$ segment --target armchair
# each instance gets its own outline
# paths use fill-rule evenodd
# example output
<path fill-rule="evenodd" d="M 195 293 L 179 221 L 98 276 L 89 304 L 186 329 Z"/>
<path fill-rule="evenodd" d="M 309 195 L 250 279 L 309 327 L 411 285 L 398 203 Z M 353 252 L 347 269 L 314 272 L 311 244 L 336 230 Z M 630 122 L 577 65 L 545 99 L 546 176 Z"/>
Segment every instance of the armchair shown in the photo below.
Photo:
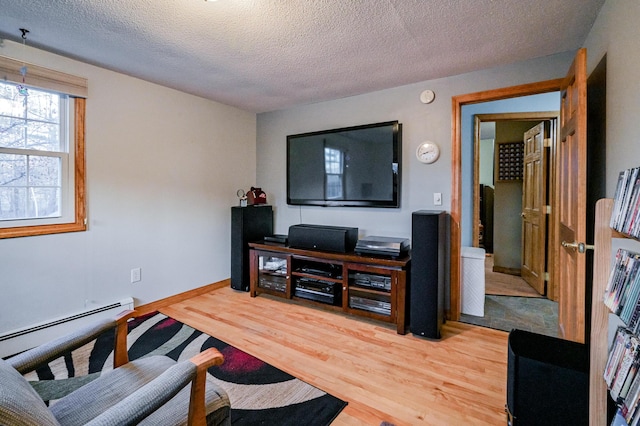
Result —
<path fill-rule="evenodd" d="M 76 332 L 17 355 L 7 360 L 0 359 L 0 425 L 122 425 L 137 424 L 160 425 L 230 425 L 230 403 L 227 394 L 212 381 L 207 379 L 207 368 L 224 363 L 223 356 L 214 348 L 208 349 L 186 361 L 177 363 L 167 356 L 152 356 L 129 362 L 126 343 L 127 331 L 127 320 L 135 315 L 135 311 L 126 311 L 114 319 L 99 321 Z M 22 375 L 28 373 L 70 351 L 83 346 L 107 330 L 115 330 L 114 355 L 114 368 L 58 400 L 49 407 Z"/>

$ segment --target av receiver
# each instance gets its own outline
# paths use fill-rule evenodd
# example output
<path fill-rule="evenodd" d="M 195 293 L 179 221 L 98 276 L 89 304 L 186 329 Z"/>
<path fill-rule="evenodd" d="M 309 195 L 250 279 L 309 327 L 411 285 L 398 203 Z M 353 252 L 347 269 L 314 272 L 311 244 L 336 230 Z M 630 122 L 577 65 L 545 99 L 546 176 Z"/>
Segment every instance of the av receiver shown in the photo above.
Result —
<path fill-rule="evenodd" d="M 340 291 L 341 287 L 335 283 L 303 277 L 295 280 L 295 290 L 294 292 L 295 296 L 311 300 L 332 304 L 340 300 Z"/>

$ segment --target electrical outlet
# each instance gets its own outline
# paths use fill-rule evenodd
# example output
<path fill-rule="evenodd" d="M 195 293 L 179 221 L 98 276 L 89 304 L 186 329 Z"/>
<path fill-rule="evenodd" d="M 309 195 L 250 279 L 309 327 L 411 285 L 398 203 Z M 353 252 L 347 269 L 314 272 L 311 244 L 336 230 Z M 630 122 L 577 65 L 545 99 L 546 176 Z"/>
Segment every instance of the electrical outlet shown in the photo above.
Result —
<path fill-rule="evenodd" d="M 442 193 L 434 193 L 433 195 L 433 199 L 434 205 L 438 206 L 442 205 Z"/>
<path fill-rule="evenodd" d="M 141 268 L 135 268 L 131 270 L 131 283 L 135 283 L 141 281 Z"/>

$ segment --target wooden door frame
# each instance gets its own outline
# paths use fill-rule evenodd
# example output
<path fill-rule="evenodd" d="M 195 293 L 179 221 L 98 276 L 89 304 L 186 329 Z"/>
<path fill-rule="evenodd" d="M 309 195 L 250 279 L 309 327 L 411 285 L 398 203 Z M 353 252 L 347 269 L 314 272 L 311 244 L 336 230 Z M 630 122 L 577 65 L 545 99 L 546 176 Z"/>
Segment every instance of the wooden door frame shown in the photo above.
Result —
<path fill-rule="evenodd" d="M 452 97 L 452 168 L 450 253 L 450 305 L 447 317 L 451 320 L 458 321 L 460 317 L 461 309 L 461 234 L 462 186 L 461 182 L 462 168 L 462 142 L 461 131 L 462 107 L 466 105 L 532 95 L 560 91 L 563 78 L 479 92 L 460 95 Z"/>
<path fill-rule="evenodd" d="M 474 157 L 473 164 L 474 168 L 473 175 L 473 219 L 472 223 L 473 227 L 472 244 L 476 248 L 479 244 L 479 224 L 480 210 L 479 178 L 480 166 L 479 162 L 480 140 L 480 127 L 481 123 L 486 122 L 531 121 L 543 121 L 557 119 L 559 120 L 559 111 L 546 111 L 542 112 L 528 112 L 506 113 L 480 114 L 476 114 L 474 118 Z"/>

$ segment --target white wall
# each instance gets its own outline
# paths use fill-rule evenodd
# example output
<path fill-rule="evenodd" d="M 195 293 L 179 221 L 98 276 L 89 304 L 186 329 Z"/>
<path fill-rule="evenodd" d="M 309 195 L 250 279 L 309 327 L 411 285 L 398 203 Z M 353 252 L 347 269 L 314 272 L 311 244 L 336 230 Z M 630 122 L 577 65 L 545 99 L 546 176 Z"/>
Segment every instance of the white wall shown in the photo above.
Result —
<path fill-rule="evenodd" d="M 285 110 L 258 114 L 257 125 L 257 182 L 268 195 L 268 200 L 275 208 L 275 232 L 286 234 L 290 225 L 302 223 L 351 226 L 359 227 L 361 236 L 376 235 L 410 237 L 411 212 L 421 209 L 437 209 L 450 210 L 451 196 L 451 96 L 562 77 L 566 72 L 574 54 L 570 52 L 493 69 L 419 83 L 357 96 Z M 286 205 L 286 135 L 385 121 L 398 119 L 403 125 L 403 151 L 401 209 L 393 209 L 299 207 Z M 436 163 L 429 165 L 419 163 L 415 156 L 416 147 L 425 140 L 432 140 L 440 145 L 441 155 Z M 427 105 L 420 103 L 419 96 L 424 89 L 432 89 L 436 94 L 435 102 Z M 433 205 L 433 192 L 443 193 L 443 204 L 440 208 Z"/>
<path fill-rule="evenodd" d="M 254 186 L 256 171 L 256 118 L 254 114 L 28 47 L 5 41 L 0 54 L 88 78 L 89 88 L 86 116 L 86 143 L 88 232 L 0 240 L 0 332 L 10 330 L 84 309 L 86 303 L 112 302 L 126 296 L 133 296 L 138 304 L 146 303 L 225 279 L 230 277 L 230 207 L 237 204 L 236 189 Z M 142 282 L 130 284 L 130 269 L 142 267 Z"/>
<path fill-rule="evenodd" d="M 640 3 L 636 0 L 608 0 L 602 8 L 597 19 L 588 36 L 585 45 L 587 49 L 588 69 L 589 74 L 600 61 L 604 54 L 607 54 L 606 146 L 606 171 L 607 179 L 606 191 L 607 197 L 613 197 L 619 171 L 629 168 L 640 166 L 640 133 L 638 123 L 640 115 L 640 24 Z"/>

